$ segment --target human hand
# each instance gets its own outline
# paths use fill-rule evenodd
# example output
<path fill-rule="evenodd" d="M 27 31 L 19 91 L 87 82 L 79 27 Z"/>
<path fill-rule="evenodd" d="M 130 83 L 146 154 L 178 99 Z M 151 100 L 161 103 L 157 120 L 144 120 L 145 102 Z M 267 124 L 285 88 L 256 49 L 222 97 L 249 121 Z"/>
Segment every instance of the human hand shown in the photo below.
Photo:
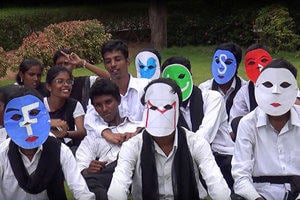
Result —
<path fill-rule="evenodd" d="M 63 120 L 59 119 L 51 119 L 51 127 L 55 128 L 56 129 L 58 130 L 56 131 L 68 131 L 69 129 L 67 122 Z"/>
<path fill-rule="evenodd" d="M 125 140 L 125 135 L 123 134 L 117 133 L 113 133 L 110 129 L 106 129 L 102 132 L 102 136 L 109 142 L 113 144 L 121 145 Z"/>
<path fill-rule="evenodd" d="M 79 66 L 83 66 L 83 64 L 84 60 L 80 58 L 77 54 L 73 52 L 69 54 L 64 53 L 66 52 L 61 51 L 62 54 L 67 58 L 66 62 L 68 62 L 70 64 Z"/>
<path fill-rule="evenodd" d="M 107 163 L 107 161 L 101 162 L 103 161 L 93 160 L 90 162 L 88 169 L 87 167 L 87 172 L 90 173 L 95 173 L 103 169 Z"/>

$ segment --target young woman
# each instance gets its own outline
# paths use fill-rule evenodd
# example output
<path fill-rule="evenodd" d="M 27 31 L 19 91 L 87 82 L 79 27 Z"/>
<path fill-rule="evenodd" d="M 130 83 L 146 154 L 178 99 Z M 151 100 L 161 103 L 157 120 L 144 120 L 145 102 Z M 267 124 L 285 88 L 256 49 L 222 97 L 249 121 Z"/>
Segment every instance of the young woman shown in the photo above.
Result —
<path fill-rule="evenodd" d="M 50 94 L 49 97 L 44 97 L 44 103 L 49 112 L 51 120 L 51 132 L 58 138 L 62 139 L 68 146 L 73 147 L 70 149 L 75 150 L 80 142 L 85 136 L 86 132 L 83 125 L 85 113 L 82 106 L 80 102 L 72 98 L 70 98 L 70 94 L 72 90 L 72 86 L 74 82 L 71 72 L 66 68 L 60 65 L 50 68 L 46 77 L 46 86 Z"/>
<path fill-rule="evenodd" d="M 41 62 L 36 59 L 32 58 L 27 58 L 23 60 L 19 66 L 18 72 L 16 78 L 16 84 L 20 85 L 24 85 L 24 86 L 36 89 L 42 96 L 48 96 L 48 92 L 46 88 L 44 83 L 41 82 L 42 73 L 44 68 Z"/>

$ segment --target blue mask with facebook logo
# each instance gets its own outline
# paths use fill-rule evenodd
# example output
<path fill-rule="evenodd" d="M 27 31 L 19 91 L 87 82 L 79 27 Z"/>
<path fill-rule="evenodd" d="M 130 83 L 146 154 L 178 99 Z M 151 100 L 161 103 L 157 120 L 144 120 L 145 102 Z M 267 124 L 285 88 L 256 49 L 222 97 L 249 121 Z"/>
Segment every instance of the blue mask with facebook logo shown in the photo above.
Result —
<path fill-rule="evenodd" d="M 36 97 L 32 95 L 26 95 L 19 97 L 15 98 L 9 101 L 4 112 L 4 125 L 7 133 L 14 143 L 21 147 L 25 149 L 32 149 L 37 147 L 43 144 L 46 140 L 49 134 L 50 128 L 50 117 L 48 112 L 45 106 L 41 100 Z"/>

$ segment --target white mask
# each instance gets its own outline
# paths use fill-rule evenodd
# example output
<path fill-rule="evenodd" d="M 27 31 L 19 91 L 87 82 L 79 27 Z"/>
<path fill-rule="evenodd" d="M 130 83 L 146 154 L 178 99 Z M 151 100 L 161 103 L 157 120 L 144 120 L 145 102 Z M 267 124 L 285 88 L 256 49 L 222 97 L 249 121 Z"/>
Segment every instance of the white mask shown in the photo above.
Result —
<path fill-rule="evenodd" d="M 288 69 L 282 68 L 268 68 L 263 71 L 259 76 L 256 82 L 255 87 L 255 97 L 259 107 L 265 112 L 270 115 L 275 116 L 279 116 L 284 114 L 289 111 L 292 106 L 295 102 L 297 95 L 298 90 L 297 81 L 293 75 Z"/>
<path fill-rule="evenodd" d="M 139 53 L 138 53 L 135 59 L 135 64 L 138 78 L 143 78 L 152 79 L 150 80 L 156 79 L 160 77 L 160 65 L 158 57 L 153 53 L 148 51 L 143 51 Z"/>
<path fill-rule="evenodd" d="M 160 137 L 166 136 L 172 134 L 176 127 L 178 122 L 179 114 L 179 99 L 177 93 L 174 93 L 172 87 L 167 84 L 163 83 L 155 83 L 150 85 L 145 94 L 145 105 L 146 107 L 144 111 L 143 119 L 145 123 L 145 128 L 149 134 L 153 136 Z"/>

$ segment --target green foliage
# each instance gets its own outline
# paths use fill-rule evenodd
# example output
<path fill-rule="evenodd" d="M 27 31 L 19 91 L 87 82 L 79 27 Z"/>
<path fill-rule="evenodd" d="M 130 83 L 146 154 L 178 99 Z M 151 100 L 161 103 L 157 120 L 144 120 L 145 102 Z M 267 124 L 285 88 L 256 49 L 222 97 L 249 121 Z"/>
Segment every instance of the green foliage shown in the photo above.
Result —
<path fill-rule="evenodd" d="M 280 50 L 295 51 L 300 43 L 300 36 L 295 33 L 295 23 L 293 19 L 289 15 L 288 9 L 287 8 L 277 4 L 262 8 L 259 12 L 257 17 L 255 21 L 254 28 L 259 34 L 259 38 L 261 43 L 266 44 L 270 50 L 274 52 L 278 52 Z"/>
<path fill-rule="evenodd" d="M 67 48 L 71 49 L 75 52 L 81 57 L 86 59 L 92 63 L 97 63 L 101 62 L 101 47 L 106 41 L 110 39 L 111 35 L 105 32 L 104 26 L 97 20 L 87 20 L 85 21 L 74 21 L 64 22 L 56 24 L 52 24 L 45 28 L 43 32 L 34 32 L 23 41 L 22 46 L 20 46 L 16 54 L 19 57 L 25 58 L 29 57 L 33 57 L 38 59 L 42 61 L 44 65 L 49 66 L 53 65 L 52 57 L 55 51 L 60 48 Z M 14 68 L 17 66 L 13 66 Z"/>

